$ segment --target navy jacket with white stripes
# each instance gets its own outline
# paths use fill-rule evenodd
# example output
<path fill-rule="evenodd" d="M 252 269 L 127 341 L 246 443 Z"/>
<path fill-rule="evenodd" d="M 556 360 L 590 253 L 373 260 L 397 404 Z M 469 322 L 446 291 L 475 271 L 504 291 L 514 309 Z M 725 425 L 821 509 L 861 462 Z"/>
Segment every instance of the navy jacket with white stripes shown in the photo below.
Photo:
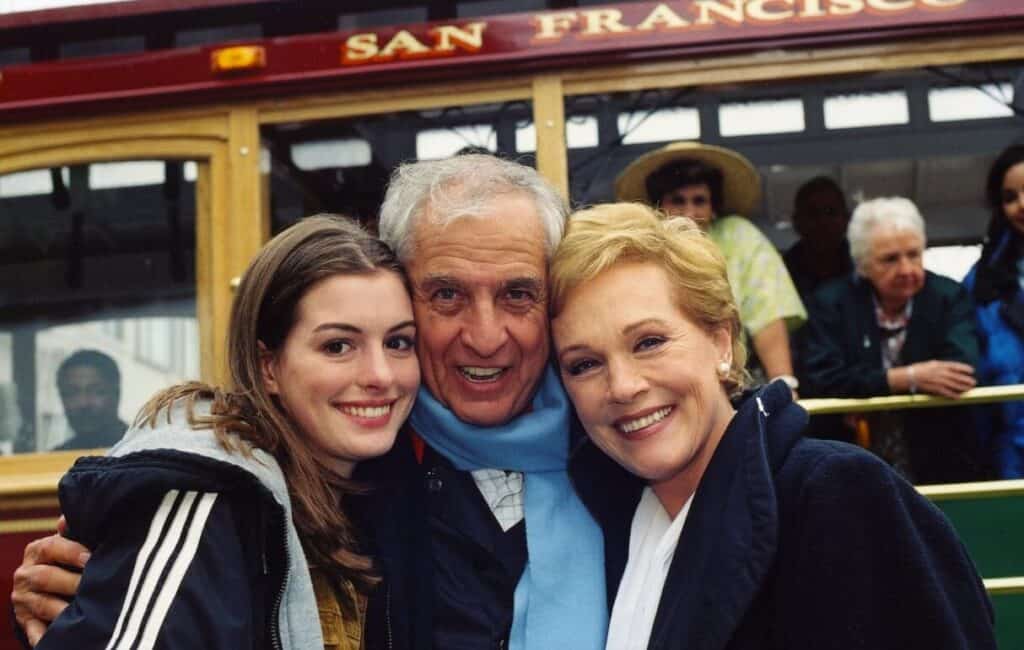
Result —
<path fill-rule="evenodd" d="M 323 648 L 317 606 L 306 562 L 290 513 L 290 502 L 282 472 L 272 456 L 256 449 L 250 457 L 224 451 L 209 430 L 193 430 L 185 423 L 183 411 L 176 408 L 170 422 L 158 427 L 133 429 L 104 457 L 80 458 L 60 482 L 59 495 L 71 536 L 93 550 L 76 597 L 51 626 L 37 648 L 128 650 L 198 648 L 232 650 L 266 648 L 302 650 Z M 429 612 L 409 605 L 429 592 L 429 584 L 419 584 L 416 566 L 395 566 L 415 562 L 416 555 L 394 550 L 406 544 L 392 535 L 410 535 L 388 524 L 404 518 L 394 509 L 405 499 L 395 499 L 378 513 L 362 512 L 360 522 L 385 529 L 381 553 L 386 586 L 371 598 L 366 648 L 419 648 L 429 643 Z M 390 491 L 386 488 L 373 498 L 380 499 Z M 403 579 L 388 580 L 389 572 Z"/>

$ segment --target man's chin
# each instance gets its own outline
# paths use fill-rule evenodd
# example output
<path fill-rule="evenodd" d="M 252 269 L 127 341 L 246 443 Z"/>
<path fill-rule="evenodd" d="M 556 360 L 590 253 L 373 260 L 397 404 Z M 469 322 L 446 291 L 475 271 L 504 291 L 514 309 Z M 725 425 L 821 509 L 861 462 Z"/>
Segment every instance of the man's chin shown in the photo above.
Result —
<path fill-rule="evenodd" d="M 479 402 L 466 404 L 452 404 L 450 408 L 455 415 L 462 421 L 475 426 L 488 427 L 501 425 L 515 418 L 524 409 L 515 409 L 513 405 L 497 404 L 490 402 Z"/>

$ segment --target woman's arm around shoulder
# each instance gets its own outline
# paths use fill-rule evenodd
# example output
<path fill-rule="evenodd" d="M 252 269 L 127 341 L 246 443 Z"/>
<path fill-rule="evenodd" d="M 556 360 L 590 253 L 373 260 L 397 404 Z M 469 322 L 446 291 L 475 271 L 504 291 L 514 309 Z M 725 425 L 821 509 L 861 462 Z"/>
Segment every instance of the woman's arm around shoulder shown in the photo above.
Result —
<path fill-rule="evenodd" d="M 785 647 L 898 649 L 914 646 L 939 650 L 995 648 L 992 607 L 976 569 L 945 515 L 880 460 L 858 448 L 840 443 L 805 441 L 799 444 L 779 475 L 780 506 L 779 611 L 785 613 Z"/>

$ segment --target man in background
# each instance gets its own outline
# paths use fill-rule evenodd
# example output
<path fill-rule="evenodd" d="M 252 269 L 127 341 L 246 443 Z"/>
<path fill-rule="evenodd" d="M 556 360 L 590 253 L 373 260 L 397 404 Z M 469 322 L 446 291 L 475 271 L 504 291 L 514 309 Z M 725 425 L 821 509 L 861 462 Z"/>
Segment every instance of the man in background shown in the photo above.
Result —
<path fill-rule="evenodd" d="M 128 425 L 119 418 L 118 411 L 120 396 L 120 374 L 116 362 L 109 356 L 96 350 L 82 349 L 73 353 L 62 362 L 57 371 L 56 381 L 65 415 L 73 434 L 67 441 L 53 448 L 54 451 L 103 448 L 110 447 L 122 437 Z"/>

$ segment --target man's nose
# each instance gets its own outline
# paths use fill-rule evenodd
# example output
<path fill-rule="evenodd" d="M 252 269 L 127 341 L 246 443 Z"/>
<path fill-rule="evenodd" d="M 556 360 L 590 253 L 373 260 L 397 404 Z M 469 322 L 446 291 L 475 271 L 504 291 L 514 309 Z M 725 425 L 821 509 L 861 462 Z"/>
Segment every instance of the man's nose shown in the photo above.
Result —
<path fill-rule="evenodd" d="M 500 313 L 493 304 L 488 302 L 484 304 L 476 304 L 469 311 L 463 327 L 461 337 L 463 344 L 475 354 L 481 357 L 490 357 L 497 353 L 508 341 L 509 335 Z"/>

